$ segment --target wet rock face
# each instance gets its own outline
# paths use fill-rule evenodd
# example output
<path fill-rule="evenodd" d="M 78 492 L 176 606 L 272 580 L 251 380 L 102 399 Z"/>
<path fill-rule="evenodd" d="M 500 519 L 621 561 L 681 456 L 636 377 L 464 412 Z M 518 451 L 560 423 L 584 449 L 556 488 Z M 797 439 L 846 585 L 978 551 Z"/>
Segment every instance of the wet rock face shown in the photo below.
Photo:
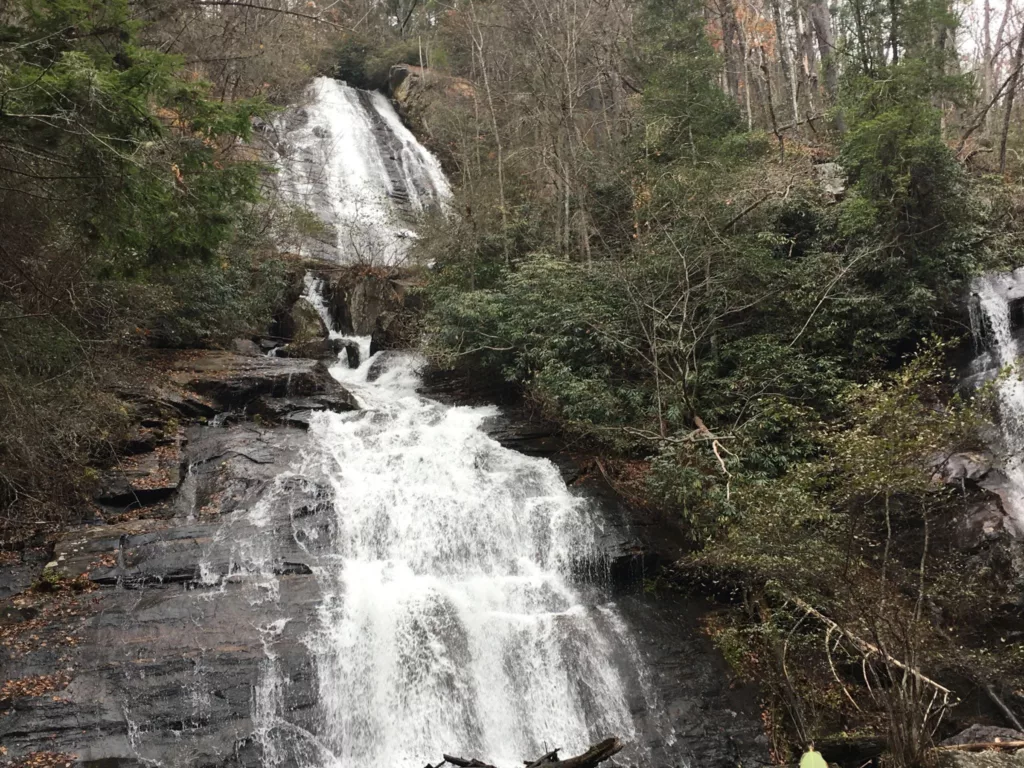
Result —
<path fill-rule="evenodd" d="M 330 374 L 328 366 L 317 360 L 260 357 L 254 358 L 219 352 L 210 352 L 200 355 L 182 356 L 171 364 L 170 376 L 176 383 L 201 395 L 211 398 L 223 409 L 244 409 L 246 405 L 261 396 L 282 397 L 334 394 L 343 390 Z"/>
<path fill-rule="evenodd" d="M 337 328 L 344 334 L 373 337 L 372 354 L 385 349 L 396 349 L 408 344 L 407 332 L 413 314 L 418 308 L 418 298 L 411 292 L 415 285 L 402 270 L 368 275 L 344 269 L 322 275 L 325 298 Z"/>
<path fill-rule="evenodd" d="M 301 343 L 292 343 L 277 349 L 277 357 L 291 359 L 335 360 L 341 352 L 346 351 L 351 343 L 340 339 L 323 338 Z M 358 354 L 358 345 L 355 345 L 357 356 Z"/>
<path fill-rule="evenodd" d="M 278 335 L 299 344 L 312 341 L 326 337 L 329 331 L 317 311 L 307 300 L 299 298 L 291 307 L 290 311 L 280 318 L 277 325 Z"/>
<path fill-rule="evenodd" d="M 939 746 L 946 746 L 1000 742 L 1024 742 L 1024 733 L 1012 729 L 988 725 L 974 724 L 956 735 L 941 742 Z"/>
<path fill-rule="evenodd" d="M 301 726 L 316 701 L 313 664 L 303 643 L 321 596 L 295 532 L 324 524 L 322 508 L 326 490 L 296 481 L 282 489 L 279 478 L 295 461 L 304 436 L 294 429 L 257 430 L 251 427 L 191 430 L 185 458 L 191 469 L 168 519 L 143 519 L 83 529 L 58 542 L 50 572 L 65 581 L 78 577 L 102 588 L 76 597 L 77 608 L 61 607 L 51 624 L 39 623 L 57 597 L 41 596 L 41 607 L 27 606 L 7 617 L 5 627 L 19 638 L 4 646 L 4 670 L 22 680 L 62 670 L 61 687 L 43 695 L 19 697 L 8 703 L 9 714 L 0 719 L 0 740 L 13 756 L 41 750 L 78 756 L 78 764 L 263 765 L 264 758 L 253 735 L 261 725 L 254 720 L 254 692 L 276 680 L 267 665 L 285 670 L 278 694 L 292 721 Z M 261 516 L 252 512 L 272 487 L 276 503 Z M 298 514 L 301 526 L 293 529 L 292 516 Z"/>

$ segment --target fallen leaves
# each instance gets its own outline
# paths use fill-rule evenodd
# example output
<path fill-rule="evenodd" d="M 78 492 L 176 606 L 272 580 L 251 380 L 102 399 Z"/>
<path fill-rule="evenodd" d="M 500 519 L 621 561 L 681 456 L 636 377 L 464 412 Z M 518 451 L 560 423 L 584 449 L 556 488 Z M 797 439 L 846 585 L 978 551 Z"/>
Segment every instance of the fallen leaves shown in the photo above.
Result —
<path fill-rule="evenodd" d="M 62 672 L 51 675 L 40 675 L 5 681 L 0 688 L 0 699 L 23 697 L 40 697 L 66 688 L 71 680 L 71 676 L 66 672 Z M 58 697 L 53 697 L 53 701 L 66 701 Z"/>
<path fill-rule="evenodd" d="M 92 599 L 86 594 L 97 588 L 88 578 L 61 580 L 47 591 L 31 590 L 7 602 L 13 607 L 20 609 L 34 609 L 32 619 L 9 624 L 0 625 L 0 646 L 5 652 L 7 659 L 18 658 L 38 650 L 75 647 L 80 641 L 74 634 L 82 619 L 89 613 Z"/>
<path fill-rule="evenodd" d="M 77 759 L 77 755 L 64 753 L 48 752 L 34 752 L 12 761 L 9 768 L 70 768 Z"/>

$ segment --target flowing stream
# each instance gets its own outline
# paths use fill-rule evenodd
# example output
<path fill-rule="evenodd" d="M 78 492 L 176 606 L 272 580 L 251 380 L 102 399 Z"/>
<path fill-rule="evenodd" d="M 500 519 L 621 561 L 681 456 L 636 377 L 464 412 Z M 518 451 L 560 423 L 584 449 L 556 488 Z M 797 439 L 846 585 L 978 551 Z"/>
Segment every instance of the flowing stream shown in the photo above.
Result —
<path fill-rule="evenodd" d="M 419 359 L 415 354 L 389 352 L 369 357 L 369 339 L 361 338 L 361 366 L 335 365 L 331 373 L 360 400 L 360 412 L 315 414 L 301 463 L 279 481 L 280 500 L 271 492 L 249 514 L 255 528 L 265 523 L 297 477 L 326 489 L 314 525 L 307 510 L 292 511 L 293 534 L 309 557 L 323 597 L 305 642 L 314 660 L 318 690 L 316 728 L 298 728 L 281 705 L 284 681 L 276 669 L 274 643 L 284 625 L 277 621 L 264 628 L 266 656 L 252 711 L 266 763 L 353 768 L 369 765 L 421 767 L 446 753 L 482 757 L 500 766 L 513 766 L 558 747 L 565 757 L 613 734 L 628 742 L 636 735 L 635 711 L 654 708 L 643 665 L 603 584 L 605 560 L 597 539 L 603 521 L 592 503 L 570 492 L 554 464 L 503 448 L 482 429 L 495 408 L 445 406 L 417 394 Z M 281 158 L 296 201 L 303 197 L 337 232 L 335 257 L 350 260 L 362 247 L 394 257 L 410 236 L 408 215 L 442 202 L 449 192 L 436 161 L 411 137 L 385 99 L 321 78 L 287 133 L 294 147 Z M 308 277 L 305 296 L 333 328 L 318 282 Z M 241 553 L 249 564 L 267 561 L 251 549 Z M 271 586 L 264 584 L 257 599 L 279 599 Z"/>

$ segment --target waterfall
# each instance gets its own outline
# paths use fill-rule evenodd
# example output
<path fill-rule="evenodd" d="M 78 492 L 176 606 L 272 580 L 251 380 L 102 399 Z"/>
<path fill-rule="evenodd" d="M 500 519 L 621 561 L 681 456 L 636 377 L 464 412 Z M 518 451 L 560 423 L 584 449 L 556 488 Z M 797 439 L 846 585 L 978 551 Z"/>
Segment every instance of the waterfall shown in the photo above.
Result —
<path fill-rule="evenodd" d="M 304 104 L 286 111 L 274 126 L 279 185 L 285 199 L 317 216 L 325 231 L 305 234 L 300 245 L 305 255 L 349 263 L 402 264 L 415 233 L 415 218 L 434 207 L 443 205 L 451 193 L 439 163 L 403 125 L 390 102 L 381 94 L 358 90 L 331 78 L 319 77 L 309 87 Z"/>
<path fill-rule="evenodd" d="M 335 757 L 331 764 L 353 768 L 365 764 L 424 765 L 445 752 L 485 756 L 500 765 L 513 765 L 559 746 L 568 755 L 612 734 L 628 740 L 635 735 L 628 690 L 642 685 L 639 660 L 617 625 L 617 615 L 601 591 L 574 584 L 578 561 L 599 559 L 595 537 L 600 524 L 590 503 L 571 494 L 553 464 L 505 449 L 481 431 L 482 422 L 497 412 L 493 408 L 448 407 L 416 395 L 418 359 L 414 354 L 392 354 L 384 372 L 369 359 L 356 371 L 340 365 L 331 372 L 358 396 L 365 410 L 352 414 L 320 413 L 311 425 L 311 444 L 300 472 L 332 486 L 334 516 L 330 544 L 317 543 L 324 594 L 319 626 L 308 642 L 316 658 L 322 727 L 317 743 Z"/>
<path fill-rule="evenodd" d="M 1005 510 L 1019 535 L 1024 535 L 1024 378 L 1020 363 L 1020 347 L 1012 315 L 1014 303 L 1024 298 L 1024 267 L 1013 272 L 986 275 L 974 280 L 971 313 L 976 345 L 980 353 L 974 364 L 974 373 L 981 375 L 986 371 L 1002 371 L 995 384 L 997 394 L 1004 469 L 1008 482 L 1008 487 L 1003 499 Z"/>
<path fill-rule="evenodd" d="M 570 492 L 554 464 L 503 448 L 482 429 L 496 408 L 445 406 L 416 394 L 422 361 L 412 352 L 369 356 L 369 338 L 360 338 L 361 366 L 335 365 L 330 372 L 358 398 L 363 410 L 345 414 L 322 412 L 312 417 L 307 448 L 293 474 L 323 491 L 323 508 L 292 517 L 294 539 L 313 562 L 323 601 L 305 642 L 314 660 L 318 688 L 316 729 L 301 729 L 280 706 L 282 686 L 270 651 L 255 695 L 254 717 L 265 763 L 356 768 L 367 765 L 420 766 L 438 761 L 444 752 L 484 758 L 509 767 L 558 747 L 566 757 L 614 734 L 627 742 L 637 734 L 636 716 L 652 717 L 653 700 L 642 662 L 607 591 L 591 571 L 603 558 L 597 541 L 603 521 L 593 503 Z M 313 84 L 306 105 L 287 114 L 278 124 L 281 174 L 289 199 L 307 206 L 332 227 L 332 237 L 321 241 L 318 255 L 345 261 L 402 261 L 416 215 L 446 199 L 450 192 L 436 160 L 414 140 L 385 99 L 321 77 Z M 319 279 L 306 279 L 304 297 L 333 328 Z M 644 765 L 650 758 L 634 747 L 627 759 Z M 270 510 L 278 504 L 272 494 L 257 506 Z M 671 727 L 660 733 L 664 744 L 673 744 Z"/>

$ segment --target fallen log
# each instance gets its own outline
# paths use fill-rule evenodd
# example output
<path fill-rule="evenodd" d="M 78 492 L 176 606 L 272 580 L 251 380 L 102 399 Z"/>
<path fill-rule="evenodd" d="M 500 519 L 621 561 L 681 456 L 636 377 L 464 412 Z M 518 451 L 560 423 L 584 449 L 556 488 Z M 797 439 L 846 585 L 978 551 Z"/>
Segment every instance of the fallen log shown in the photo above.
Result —
<path fill-rule="evenodd" d="M 461 758 L 444 754 L 442 763 L 437 766 L 428 766 L 428 768 L 438 768 L 446 763 L 457 766 L 459 768 L 493 768 L 495 767 L 476 759 L 468 760 Z"/>
<path fill-rule="evenodd" d="M 557 754 L 559 750 L 555 749 L 532 762 L 523 761 L 526 768 L 537 768 L 545 763 L 557 762 Z"/>
<path fill-rule="evenodd" d="M 601 763 L 609 759 L 623 749 L 624 745 L 618 738 L 610 738 L 592 746 L 585 752 L 579 755 L 562 760 L 558 759 L 558 749 L 549 752 L 534 761 L 524 761 L 525 768 L 594 768 Z M 429 766 L 425 768 L 440 768 L 446 763 L 461 768 L 495 768 L 490 764 L 478 759 L 470 759 L 444 754 L 443 761 L 436 766 Z"/>

